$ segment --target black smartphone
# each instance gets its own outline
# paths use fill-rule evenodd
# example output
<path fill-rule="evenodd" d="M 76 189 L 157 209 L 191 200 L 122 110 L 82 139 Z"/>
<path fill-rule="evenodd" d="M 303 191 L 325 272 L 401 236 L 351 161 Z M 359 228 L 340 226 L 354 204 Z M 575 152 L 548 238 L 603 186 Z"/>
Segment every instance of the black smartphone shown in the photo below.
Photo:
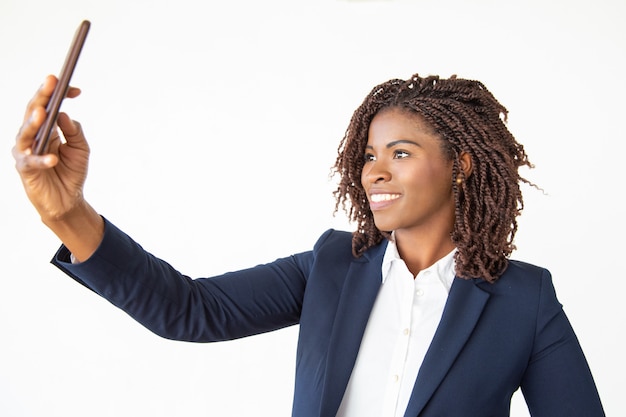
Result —
<path fill-rule="evenodd" d="M 47 115 L 45 120 L 38 131 L 33 144 L 33 153 L 37 155 L 44 154 L 47 150 L 48 141 L 52 132 L 55 128 L 58 115 L 63 99 L 66 97 L 72 75 L 76 66 L 81 51 L 90 28 L 90 22 L 87 20 L 83 20 L 76 31 L 65 61 L 60 73 L 56 86 L 47 105 L 46 110 Z"/>

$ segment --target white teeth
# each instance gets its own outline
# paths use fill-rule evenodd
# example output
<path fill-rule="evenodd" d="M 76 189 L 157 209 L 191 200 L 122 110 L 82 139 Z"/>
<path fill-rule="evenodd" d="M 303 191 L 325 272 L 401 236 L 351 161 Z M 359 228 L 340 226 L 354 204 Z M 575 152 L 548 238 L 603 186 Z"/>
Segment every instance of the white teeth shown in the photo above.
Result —
<path fill-rule="evenodd" d="M 388 201 L 396 199 L 399 197 L 399 194 L 373 194 L 370 196 L 370 200 L 375 203 L 384 201 Z"/>

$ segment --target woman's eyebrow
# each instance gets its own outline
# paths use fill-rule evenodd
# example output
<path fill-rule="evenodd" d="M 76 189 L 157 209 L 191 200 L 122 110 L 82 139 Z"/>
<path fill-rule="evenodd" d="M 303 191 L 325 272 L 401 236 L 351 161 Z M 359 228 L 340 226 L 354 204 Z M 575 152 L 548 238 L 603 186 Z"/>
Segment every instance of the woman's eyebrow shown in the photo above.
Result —
<path fill-rule="evenodd" d="M 400 144 L 411 144 L 419 147 L 420 145 L 416 142 L 411 140 L 405 139 L 399 139 L 401 140 L 397 140 L 387 143 L 386 146 L 388 149 Z M 365 149 L 373 149 L 373 146 L 369 145 L 366 145 Z"/>
<path fill-rule="evenodd" d="M 393 141 L 388 143 L 386 146 L 386 148 L 390 148 L 400 144 L 411 144 L 417 146 L 421 146 L 416 142 L 411 140 L 405 139 L 401 139 L 399 140 Z"/>

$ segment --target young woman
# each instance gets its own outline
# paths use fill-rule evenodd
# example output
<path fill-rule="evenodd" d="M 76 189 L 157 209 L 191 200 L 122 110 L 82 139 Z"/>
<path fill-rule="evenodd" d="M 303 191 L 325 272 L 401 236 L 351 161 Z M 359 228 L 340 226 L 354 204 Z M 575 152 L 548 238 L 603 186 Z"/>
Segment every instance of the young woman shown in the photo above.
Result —
<path fill-rule="evenodd" d="M 63 113 L 57 122 L 67 141 L 54 138 L 48 155 L 36 156 L 29 152 L 56 80 L 49 76 L 28 106 L 13 152 L 27 194 L 44 222 L 64 243 L 52 261 L 76 280 L 111 301 L 155 333 L 171 339 L 205 342 L 233 339 L 300 324 L 293 413 L 294 417 L 325 416 L 509 416 L 511 396 L 520 386 L 532 416 L 603 417 L 604 412 L 588 366 L 575 335 L 557 299 L 548 270 L 509 259 L 523 203 L 518 168 L 530 165 L 524 150 L 505 126 L 507 111 L 479 81 L 413 76 L 407 80 L 394 79 L 375 87 L 354 114 L 340 146 L 335 171 L 340 177 L 336 209 L 344 208 L 358 229 L 353 233 L 326 231 L 310 251 L 282 258 L 268 264 L 215 277 L 191 279 L 149 253 L 103 217 L 83 199 L 82 188 L 86 177 L 89 149 L 79 125 Z M 76 97 L 80 91 L 71 88 L 69 96 Z"/>

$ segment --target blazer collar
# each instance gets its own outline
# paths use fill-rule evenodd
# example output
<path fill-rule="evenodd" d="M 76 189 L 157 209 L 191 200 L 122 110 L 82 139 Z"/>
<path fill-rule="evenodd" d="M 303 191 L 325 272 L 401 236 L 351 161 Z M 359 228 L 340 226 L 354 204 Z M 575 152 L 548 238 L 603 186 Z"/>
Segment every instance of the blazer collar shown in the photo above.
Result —
<path fill-rule="evenodd" d="M 324 386 L 321 403 L 321 416 L 335 416 L 338 410 L 354 366 L 364 332 L 374 303 L 382 282 L 381 264 L 388 241 L 382 243 L 366 252 L 363 256 L 352 261 L 345 279 L 337 310 L 329 344 Z"/>
<path fill-rule="evenodd" d="M 467 280 L 456 277 L 454 281 L 440 322 L 420 369 L 404 417 L 418 416 L 445 376 L 463 347 L 470 336 L 479 318 L 490 295 L 479 286 L 480 280 Z"/>

